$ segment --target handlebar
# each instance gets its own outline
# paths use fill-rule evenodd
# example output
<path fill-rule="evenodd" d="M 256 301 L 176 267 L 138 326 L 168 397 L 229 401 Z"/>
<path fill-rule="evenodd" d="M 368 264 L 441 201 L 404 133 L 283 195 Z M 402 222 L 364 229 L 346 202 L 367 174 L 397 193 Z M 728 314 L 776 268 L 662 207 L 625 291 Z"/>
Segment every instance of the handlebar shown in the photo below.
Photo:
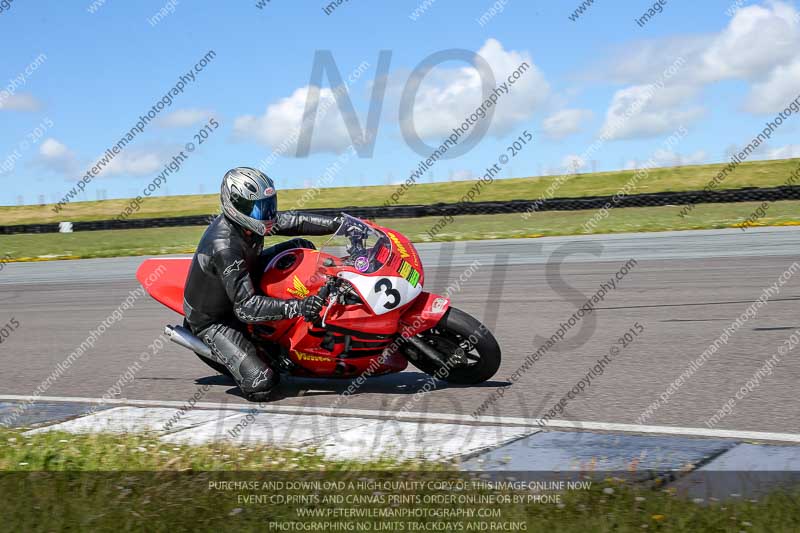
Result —
<path fill-rule="evenodd" d="M 329 276 L 327 282 L 322 286 L 318 292 L 319 297 L 326 301 L 327 306 L 323 315 L 321 318 L 321 324 L 324 329 L 325 325 L 325 320 L 329 311 L 332 307 L 331 302 L 328 301 L 329 297 L 333 291 L 333 290 L 337 288 L 339 281 L 339 279 L 333 276 Z"/>
<path fill-rule="evenodd" d="M 331 290 L 331 284 L 330 279 L 318 292 L 318 296 L 324 300 L 327 300 L 330 294 Z"/>

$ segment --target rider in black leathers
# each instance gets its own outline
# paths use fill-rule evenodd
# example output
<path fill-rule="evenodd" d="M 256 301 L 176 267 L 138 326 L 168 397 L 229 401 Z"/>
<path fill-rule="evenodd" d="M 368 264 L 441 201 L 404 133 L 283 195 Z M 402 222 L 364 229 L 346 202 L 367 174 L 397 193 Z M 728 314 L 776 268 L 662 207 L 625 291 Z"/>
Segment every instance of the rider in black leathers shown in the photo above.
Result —
<path fill-rule="evenodd" d="M 246 398 L 252 401 L 264 401 L 277 381 L 277 375 L 261 357 L 248 337 L 246 323 L 265 322 L 300 316 L 312 319 L 319 315 L 324 302 L 316 295 L 303 299 L 279 299 L 256 294 L 254 288 L 270 259 L 290 248 L 314 248 L 313 242 L 303 239 L 293 239 L 262 251 L 264 235 L 322 235 L 334 233 L 341 223 L 339 218 L 293 212 L 277 212 L 277 194 L 272 180 L 260 171 L 245 167 L 231 169 L 224 177 L 221 194 L 223 212 L 209 226 L 201 239 L 191 265 L 184 292 L 184 308 L 187 324 L 211 349 L 215 361 L 200 357 L 209 365 L 232 376 Z"/>

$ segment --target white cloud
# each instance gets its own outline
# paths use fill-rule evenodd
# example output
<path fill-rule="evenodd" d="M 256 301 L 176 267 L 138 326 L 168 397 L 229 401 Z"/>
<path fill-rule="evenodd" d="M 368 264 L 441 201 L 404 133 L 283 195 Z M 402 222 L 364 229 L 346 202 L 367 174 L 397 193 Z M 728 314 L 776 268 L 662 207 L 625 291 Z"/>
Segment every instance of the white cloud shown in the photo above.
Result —
<path fill-rule="evenodd" d="M 649 165 L 653 168 L 703 164 L 708 161 L 708 154 L 703 150 L 698 150 L 689 154 L 682 154 L 669 149 L 658 149 L 646 160 L 628 160 L 623 167 L 627 170 L 641 168 L 644 166 Z"/>
<path fill-rule="evenodd" d="M 564 157 L 561 163 L 562 167 L 568 171 L 578 172 L 578 170 L 586 167 L 586 161 L 578 155 L 571 154 Z"/>
<path fill-rule="evenodd" d="M 708 154 L 703 150 L 698 150 L 689 154 L 682 154 L 669 149 L 658 149 L 653 154 L 652 159 L 656 166 L 661 167 L 702 164 L 707 160 Z"/>
<path fill-rule="evenodd" d="M 458 169 L 460 170 L 451 171 L 449 178 L 450 181 L 466 181 L 474 179 L 475 177 L 474 173 L 468 169 Z"/>
<path fill-rule="evenodd" d="M 181 128 L 193 126 L 207 121 L 216 114 L 212 110 L 193 108 L 191 109 L 179 109 L 164 116 L 158 120 L 157 124 L 162 127 L 167 128 Z"/>
<path fill-rule="evenodd" d="M 234 134 L 241 138 L 252 137 L 258 142 L 274 148 L 284 143 L 288 144 L 288 148 L 282 152 L 289 157 L 296 153 L 299 130 L 302 122 L 310 87 L 303 87 L 295 90 L 292 95 L 269 105 L 263 115 L 248 115 L 237 117 L 234 122 Z M 311 146 L 312 151 L 340 153 L 352 144 L 341 113 L 336 103 L 333 91 L 328 88 L 320 88 L 319 93 L 319 103 L 313 131 Z"/>
<path fill-rule="evenodd" d="M 78 163 L 75 154 L 63 143 L 53 138 L 47 138 L 39 145 L 39 155 L 34 164 L 53 171 L 64 174 L 70 174 L 77 170 Z"/>
<path fill-rule="evenodd" d="M 100 171 L 97 177 L 134 176 L 147 176 L 158 172 L 181 148 L 173 146 L 155 145 L 147 148 L 134 149 L 129 148 L 119 153 L 103 167 L 99 165 Z M 63 143 L 53 138 L 47 138 L 41 143 L 35 164 L 64 175 L 71 179 L 73 174 L 81 174 L 96 164 L 98 160 L 104 158 L 105 154 L 88 161 L 84 158 L 79 159 L 73 150 Z"/>
<path fill-rule="evenodd" d="M 776 113 L 783 110 L 800 95 L 800 59 L 786 66 L 779 66 L 762 82 L 754 84 L 745 106 L 746 110 L 752 113 Z"/>
<path fill-rule="evenodd" d="M 41 143 L 39 151 L 42 156 L 49 159 L 63 157 L 70 152 L 64 144 L 52 138 L 47 138 Z"/>
<path fill-rule="evenodd" d="M 688 165 L 692 165 L 703 164 L 707 162 L 709 157 L 707 152 L 703 150 L 698 150 L 681 157 L 681 164 Z"/>
<path fill-rule="evenodd" d="M 777 148 L 767 150 L 767 159 L 785 159 L 796 158 L 800 157 L 800 144 L 792 144 L 784 146 Z"/>
<path fill-rule="evenodd" d="M 764 4 L 741 7 L 722 30 L 713 34 L 657 39 L 641 42 L 620 52 L 608 67 L 609 73 L 605 76 L 629 85 L 615 94 L 609 107 L 604 127 L 608 127 L 611 121 L 619 118 L 627 103 L 649 84 L 663 78 L 665 68 L 677 58 L 685 58 L 685 63 L 648 105 L 643 106 L 641 113 L 635 113 L 612 138 L 627 138 L 646 137 L 666 132 L 670 123 L 688 123 L 702 116 L 702 110 L 694 101 L 706 85 L 726 80 L 741 80 L 753 84 L 745 105 L 746 110 L 753 113 L 772 113 L 783 109 L 800 93 L 800 61 L 795 60 L 797 50 L 800 46 L 800 21 L 797 10 L 791 5 L 781 0 L 767 0 Z"/>
<path fill-rule="evenodd" d="M 483 101 L 481 79 L 477 68 L 468 66 L 460 68 L 448 68 L 438 67 L 431 70 L 421 82 L 416 95 L 413 114 L 417 133 L 422 138 L 439 140 L 464 122 Z M 527 120 L 549 94 L 549 86 L 527 52 L 505 51 L 498 41 L 489 38 L 478 52 L 491 67 L 497 84 L 502 85 L 511 73 L 523 63 L 527 63 L 528 67 L 509 89 L 510 93 L 501 95 L 496 106 L 489 133 L 495 135 L 502 135 L 518 124 Z M 240 139 L 250 139 L 273 148 L 280 147 L 279 153 L 291 157 L 296 153 L 298 136 L 310 88 L 306 86 L 297 89 L 289 96 L 268 105 L 263 115 L 241 115 L 234 120 L 234 135 Z M 311 147 L 312 152 L 342 152 L 352 144 L 342 113 L 336 104 L 333 90 L 320 87 L 318 113 L 315 119 Z M 395 100 L 409 79 L 393 74 L 387 88 L 387 101 Z M 366 117 L 354 117 L 363 129 Z M 411 118 L 401 117 L 402 125 Z M 384 117 L 392 112 L 383 108 Z M 367 132 L 372 138 L 376 132 Z"/>
<path fill-rule="evenodd" d="M 676 125 L 686 126 L 704 116 L 704 108 L 690 103 L 695 98 L 696 90 L 690 86 L 666 86 L 660 89 L 650 85 L 635 85 L 615 92 L 608 110 L 602 129 L 604 135 L 613 140 L 651 137 L 674 131 Z"/>
<path fill-rule="evenodd" d="M 99 176 L 106 177 L 111 177 L 123 175 L 138 176 L 143 176 L 152 174 L 161 169 L 170 158 L 165 152 L 165 150 L 126 150 L 115 156 L 113 160 L 109 162 L 101 172 Z"/>
<path fill-rule="evenodd" d="M 435 68 L 423 80 L 416 95 L 413 117 L 418 136 L 428 139 L 440 139 L 449 134 L 469 117 L 482 102 L 482 81 L 478 69 L 469 66 L 455 69 Z M 500 42 L 490 38 L 477 53 L 490 65 L 497 85 L 502 85 L 507 79 L 523 62 L 528 64 L 528 68 L 514 84 L 508 84 L 509 92 L 498 97 L 488 134 L 502 136 L 515 126 L 529 119 L 534 112 L 550 94 L 550 86 L 527 52 L 505 50 Z M 401 117 L 401 121 L 408 123 L 412 117 Z"/>
<path fill-rule="evenodd" d="M 591 110 L 577 109 L 565 109 L 555 113 L 544 119 L 542 126 L 542 130 L 545 135 L 552 139 L 559 140 L 582 130 L 583 124 L 593 118 L 593 114 Z"/>
<path fill-rule="evenodd" d="M 683 57 L 688 60 L 678 77 L 680 83 L 700 86 L 713 82 L 732 79 L 755 80 L 762 79 L 770 70 L 793 61 L 800 38 L 800 21 L 797 10 L 787 2 L 769 0 L 763 4 L 740 7 L 724 28 L 715 33 L 645 40 L 618 50 L 610 64 L 603 65 L 596 70 L 595 76 L 601 75 L 604 80 L 611 79 L 628 84 L 639 84 L 653 82 L 675 58 Z"/>
<path fill-rule="evenodd" d="M 715 37 L 703 54 L 696 75 L 699 82 L 704 83 L 728 79 L 739 79 L 754 82 L 744 108 L 751 113 L 770 113 L 782 110 L 797 97 L 800 90 L 800 61 L 796 60 L 797 51 L 800 46 L 800 14 L 791 4 L 778 0 L 769 0 L 763 5 L 753 5 L 739 9 L 727 28 Z"/>
<path fill-rule="evenodd" d="M 800 39 L 796 17 L 797 11 L 789 4 L 779 1 L 769 1 L 763 5 L 753 5 L 740 8 L 725 29 L 713 37 L 712 41 L 700 57 L 698 67 L 695 74 L 700 82 L 707 82 L 728 79 L 751 79 L 762 76 L 772 69 L 794 59 Z"/>
<path fill-rule="evenodd" d="M 0 110 L 24 111 L 31 112 L 40 110 L 42 106 L 40 102 L 35 97 L 28 93 L 9 94 L 3 90 L 0 94 Z"/>
<path fill-rule="evenodd" d="M 668 37 L 627 43 L 614 49 L 609 61 L 598 64 L 591 71 L 590 78 L 604 82 L 610 81 L 621 84 L 632 85 L 651 83 L 662 77 L 665 70 L 679 58 L 685 58 L 690 64 L 682 66 L 677 79 L 683 82 L 689 82 L 695 79 L 690 73 L 694 68 L 689 60 L 696 62 L 696 57 L 710 45 L 711 37 L 706 35 L 694 36 Z"/>

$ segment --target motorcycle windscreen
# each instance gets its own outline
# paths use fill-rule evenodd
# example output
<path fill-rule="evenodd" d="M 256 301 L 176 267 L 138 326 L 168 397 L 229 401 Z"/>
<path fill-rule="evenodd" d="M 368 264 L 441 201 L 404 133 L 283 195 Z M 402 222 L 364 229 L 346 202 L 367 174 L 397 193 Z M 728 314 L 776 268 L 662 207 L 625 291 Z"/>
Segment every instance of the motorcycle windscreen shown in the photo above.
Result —
<path fill-rule="evenodd" d="M 423 290 L 421 285 L 414 285 L 404 278 L 395 276 L 366 276 L 346 271 L 338 273 L 338 276 L 350 282 L 358 292 L 362 299 L 371 309 L 377 315 L 388 313 L 415 300 Z"/>
<path fill-rule="evenodd" d="M 387 236 L 359 219 L 342 213 L 343 222 L 339 228 L 320 248 L 321 253 L 319 259 L 321 263 L 328 259 L 326 253 L 337 257 L 342 261 L 336 267 L 352 267 L 362 273 L 368 274 L 376 271 L 383 266 L 384 261 L 378 260 L 379 252 L 384 251 L 387 255 L 391 252 L 392 246 L 391 242 Z M 330 268 L 330 266 L 320 264 L 320 268 Z"/>

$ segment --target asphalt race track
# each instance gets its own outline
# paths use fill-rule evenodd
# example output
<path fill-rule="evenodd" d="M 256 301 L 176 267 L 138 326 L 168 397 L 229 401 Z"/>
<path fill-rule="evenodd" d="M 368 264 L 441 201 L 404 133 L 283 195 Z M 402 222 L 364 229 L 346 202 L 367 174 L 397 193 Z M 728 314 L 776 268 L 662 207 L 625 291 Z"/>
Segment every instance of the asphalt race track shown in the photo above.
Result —
<path fill-rule="evenodd" d="M 638 261 L 589 317 L 575 326 L 557 345 L 530 368 L 485 414 L 513 417 L 539 417 L 580 380 L 615 341 L 638 322 L 645 329 L 578 398 L 567 404 L 564 420 L 636 424 L 639 416 L 742 312 L 795 261 L 800 261 L 800 228 L 763 228 L 755 229 L 637 234 L 419 245 L 427 275 L 426 289 L 438 293 L 462 278 L 460 290 L 453 294 L 454 304 L 491 325 L 503 349 L 504 362 L 493 382 L 476 387 L 449 387 L 441 382 L 430 394 L 415 396 L 428 377 L 411 367 L 405 373 L 371 379 L 340 407 L 377 411 L 394 411 L 413 401 L 408 411 L 469 415 L 518 368 L 526 356 L 539 347 L 534 336 L 549 337 L 630 258 Z M 10 264 L 0 273 L 0 325 L 14 317 L 21 325 L 1 346 L 0 395 L 28 395 L 138 286 L 133 273 L 143 258 Z M 744 384 L 800 325 L 800 270 L 750 319 L 646 421 L 651 425 L 705 428 L 705 421 Z M 101 398 L 168 323 L 179 323 L 178 316 L 145 296 L 99 339 L 98 343 L 46 391 L 47 396 Z M 171 343 L 140 370 L 118 398 L 185 401 L 205 384 L 204 402 L 245 403 L 230 380 L 217 376 L 188 351 Z M 782 356 L 779 365 L 715 427 L 719 429 L 800 433 L 800 410 L 797 398 L 800 370 L 799 349 Z M 277 405 L 329 406 L 349 384 L 345 381 L 284 379 Z"/>

